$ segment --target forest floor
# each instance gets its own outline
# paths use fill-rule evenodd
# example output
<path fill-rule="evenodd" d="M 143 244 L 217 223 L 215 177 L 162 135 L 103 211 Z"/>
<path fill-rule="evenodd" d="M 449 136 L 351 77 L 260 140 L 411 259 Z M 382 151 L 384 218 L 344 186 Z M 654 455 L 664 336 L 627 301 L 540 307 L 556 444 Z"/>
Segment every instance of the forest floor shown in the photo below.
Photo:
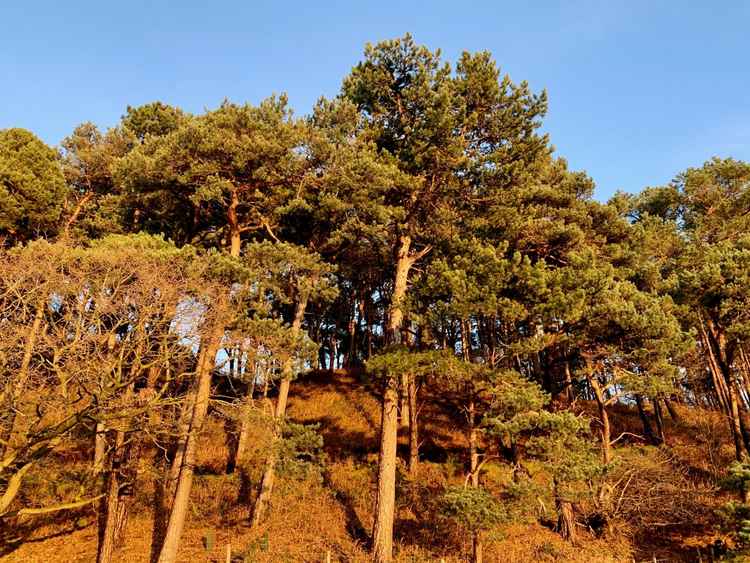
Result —
<path fill-rule="evenodd" d="M 323 473 L 306 477 L 279 475 L 268 520 L 257 530 L 246 524 L 263 462 L 263 438 L 258 436 L 247 467 L 230 475 L 224 474 L 228 451 L 223 421 L 213 415 L 202 439 L 189 517 L 180 547 L 180 562 L 225 562 L 228 548 L 237 562 L 322 562 L 329 553 L 332 561 L 367 562 L 367 539 L 372 520 L 373 488 L 378 453 L 379 400 L 373 389 L 345 371 L 305 378 L 293 383 L 288 414 L 294 422 L 319 424 L 327 457 Z M 486 534 L 485 562 L 533 563 L 543 561 L 598 562 L 717 561 L 728 538 L 719 532 L 715 510 L 730 498 L 719 492 L 717 485 L 731 458 L 724 421 L 714 413 L 683 409 L 679 421 L 666 420 L 667 447 L 646 446 L 632 436 L 643 433 L 637 412 L 622 405 L 612 408 L 613 437 L 622 436 L 614 450 L 619 461 L 610 476 L 613 518 L 607 527 L 590 518 L 581 525 L 578 542 L 572 546 L 553 531 L 554 503 L 541 494 L 527 517 Z M 471 546 L 465 534 L 439 517 L 435 499 L 446 484 L 463 482 L 466 443 L 459 414 L 442 407 L 438 400 L 426 402 L 421 417 L 423 428 L 422 460 L 418 474 L 412 477 L 399 469 L 396 558 L 397 562 L 467 562 Z M 96 559 L 97 532 L 94 507 L 60 515 L 53 519 L 27 519 L 18 530 L 4 530 L 5 545 L 0 545 L 0 561 L 9 563 L 90 562 Z M 142 459 L 141 478 L 122 547 L 116 553 L 117 562 L 148 562 L 151 558 L 154 494 L 152 463 Z M 63 482 L 65 475 L 37 474 L 40 492 Z M 487 465 L 487 479 L 502 471 Z M 583 502 L 578 511 L 586 516 L 587 508 Z M 399 447 L 407 448 L 404 437 Z"/>

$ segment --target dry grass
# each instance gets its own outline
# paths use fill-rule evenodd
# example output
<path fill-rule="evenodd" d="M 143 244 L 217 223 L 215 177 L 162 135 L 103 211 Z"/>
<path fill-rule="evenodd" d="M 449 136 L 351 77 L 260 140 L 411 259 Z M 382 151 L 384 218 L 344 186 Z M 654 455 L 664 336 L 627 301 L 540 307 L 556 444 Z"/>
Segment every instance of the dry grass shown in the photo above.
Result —
<path fill-rule="evenodd" d="M 202 438 L 190 513 L 179 554 L 180 561 L 224 561 L 227 544 L 235 555 L 257 563 L 322 561 L 328 551 L 334 561 L 368 561 L 366 541 L 372 524 L 380 408 L 376 390 L 351 375 L 341 372 L 310 377 L 294 383 L 288 412 L 295 422 L 320 423 L 328 459 L 322 480 L 313 476 L 301 480 L 281 476 L 277 483 L 269 519 L 256 531 L 246 526 L 268 443 L 267 427 L 257 426 L 247 464 L 233 475 L 224 475 L 228 450 L 223 418 L 213 415 Z M 548 526 L 551 515 L 497 528 L 486 535 L 485 561 L 529 563 L 538 561 L 611 562 L 642 560 L 692 561 L 718 537 L 713 525 L 712 510 L 724 501 L 714 487 L 731 457 L 724 420 L 715 414 L 681 408 L 681 422 L 667 421 L 668 448 L 646 447 L 633 438 L 619 441 L 615 456 L 622 461 L 611 472 L 610 528 L 602 530 L 582 528 L 578 545 L 567 544 Z M 459 416 L 432 405 L 422 410 L 423 435 L 431 437 L 424 450 L 427 459 L 414 479 L 399 469 L 396 558 L 397 562 L 466 561 L 471 549 L 465 534 L 438 516 L 435 500 L 446 485 L 460 482 L 464 471 L 461 456 L 465 443 Z M 25 522 L 31 531 L 25 542 L 0 559 L 9 563 L 61 561 L 84 562 L 95 561 L 96 533 L 94 508 L 51 522 Z M 151 547 L 153 486 L 148 459 L 143 459 L 143 477 L 118 561 L 148 561 Z M 641 433 L 638 413 L 622 405 L 611 409 L 615 437 L 622 432 Z M 67 485 L 48 467 L 29 477 L 40 481 L 39 494 L 54 497 L 56 489 Z M 502 479 L 502 470 L 488 465 L 487 479 Z M 79 463 L 73 455 L 65 468 L 71 476 Z M 215 538 L 211 552 L 204 545 L 208 534 Z"/>

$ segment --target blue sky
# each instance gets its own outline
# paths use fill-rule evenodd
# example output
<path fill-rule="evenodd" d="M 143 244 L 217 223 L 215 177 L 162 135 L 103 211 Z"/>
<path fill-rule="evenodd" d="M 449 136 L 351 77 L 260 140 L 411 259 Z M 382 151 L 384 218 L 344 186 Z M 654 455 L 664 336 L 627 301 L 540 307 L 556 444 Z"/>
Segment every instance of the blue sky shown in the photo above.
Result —
<path fill-rule="evenodd" d="M 80 122 L 92 121 L 105 128 L 116 123 L 126 106 L 161 100 L 195 113 L 218 105 L 223 98 L 254 103 L 272 93 L 287 92 L 298 114 L 305 114 L 320 95 L 335 96 L 346 73 L 360 59 L 364 44 L 412 32 L 418 42 L 441 50 L 452 61 L 463 51 L 489 50 L 514 81 L 527 80 L 534 90 L 548 90 L 551 105 L 545 124 L 559 155 L 567 158 L 573 168 L 586 170 L 597 183 L 597 197 L 604 200 L 617 189 L 632 191 L 663 183 L 688 166 L 697 166 L 714 155 L 750 159 L 750 1 L 573 0 L 562 2 L 446 1 L 220 1 L 41 1 L 5 2 L 0 27 L 0 127 L 26 127 L 54 146 Z"/>

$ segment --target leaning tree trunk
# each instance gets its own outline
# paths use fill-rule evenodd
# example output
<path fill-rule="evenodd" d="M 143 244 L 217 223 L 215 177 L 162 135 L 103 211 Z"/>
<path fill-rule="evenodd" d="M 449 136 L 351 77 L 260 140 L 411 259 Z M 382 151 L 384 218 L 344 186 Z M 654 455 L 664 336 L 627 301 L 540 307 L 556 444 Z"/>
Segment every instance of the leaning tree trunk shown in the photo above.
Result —
<path fill-rule="evenodd" d="M 251 427 L 250 416 L 252 408 L 252 396 L 250 393 L 244 398 L 240 407 L 240 425 L 239 432 L 235 448 L 227 464 L 226 473 L 231 475 L 238 466 L 245 458 Z"/>
<path fill-rule="evenodd" d="M 211 378 L 217 353 L 224 333 L 223 323 L 217 318 L 206 343 L 205 352 L 201 355 L 197 373 L 198 379 L 191 419 L 188 428 L 177 481 L 176 490 L 161 551 L 159 556 L 158 563 L 175 563 L 177 556 L 177 551 L 182 531 L 184 527 L 192 484 L 198 437 L 206 417 L 210 395 Z"/>
<path fill-rule="evenodd" d="M 742 459 L 744 453 L 748 451 L 743 442 L 743 435 L 736 387 L 732 382 L 731 369 L 725 353 L 726 344 L 723 336 L 709 319 L 707 322 L 707 328 L 701 326 L 702 336 L 707 350 L 710 368 L 714 371 L 714 382 L 717 388 L 722 388 L 727 402 L 727 410 L 735 448 L 735 454 L 738 461 Z"/>
<path fill-rule="evenodd" d="M 251 528 L 259 525 L 266 514 L 272 494 L 275 479 L 276 453 L 276 445 L 280 437 L 281 427 L 285 416 L 291 380 L 293 376 L 291 360 L 284 366 L 274 417 L 274 434 L 261 483 L 258 497 L 254 505 L 251 517 Z M 308 300 L 308 295 L 301 295 L 296 304 L 294 317 L 291 328 L 294 335 L 298 334 L 301 328 Z M 249 424 L 249 420 L 243 419 L 243 424 Z"/>
<path fill-rule="evenodd" d="M 676 423 L 680 422 L 680 417 L 671 400 L 671 399 L 666 396 L 662 398 L 672 421 Z"/>

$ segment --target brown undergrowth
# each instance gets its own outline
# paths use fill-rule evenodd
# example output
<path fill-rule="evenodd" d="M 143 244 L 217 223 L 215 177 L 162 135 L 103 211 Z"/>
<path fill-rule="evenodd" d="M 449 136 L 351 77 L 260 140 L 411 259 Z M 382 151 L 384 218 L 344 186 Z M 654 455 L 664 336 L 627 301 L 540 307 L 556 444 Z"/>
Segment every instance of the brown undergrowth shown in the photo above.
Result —
<path fill-rule="evenodd" d="M 178 555 L 181 561 L 225 561 L 228 546 L 235 561 L 271 562 L 324 561 L 328 553 L 333 561 L 367 561 L 367 541 L 373 518 L 374 482 L 378 450 L 379 404 L 376 389 L 359 379 L 356 373 L 340 372 L 305 378 L 293 384 L 289 415 L 295 422 L 320 424 L 327 458 L 322 475 L 281 476 L 274 492 L 270 516 L 259 529 L 250 529 L 247 524 L 264 457 L 267 430 L 258 426 L 247 464 L 233 474 L 225 475 L 228 452 L 224 422 L 216 411 L 203 435 L 189 518 Z M 657 447 L 643 443 L 638 413 L 624 404 L 610 409 L 616 436 L 626 433 L 616 444 L 616 460 L 607 477 L 608 488 L 598 498 L 580 505 L 580 543 L 571 546 L 552 530 L 551 499 L 539 495 L 525 520 L 493 530 L 486 537 L 485 560 L 493 562 L 569 561 L 573 562 L 640 561 L 710 561 L 715 544 L 728 540 L 716 530 L 714 510 L 726 500 L 716 487 L 731 457 L 726 425 L 718 414 L 692 409 L 679 409 L 680 420 L 666 420 L 667 444 Z M 465 440 L 460 415 L 441 407 L 437 397 L 423 408 L 423 461 L 417 476 L 409 476 L 403 467 L 399 468 L 396 561 L 466 561 L 471 550 L 466 535 L 440 516 L 436 500 L 447 485 L 463 482 Z M 59 561 L 94 562 L 96 555 L 96 506 L 90 506 L 74 512 L 20 520 L 3 532 L 2 560 L 10 563 Z M 141 459 L 140 479 L 125 539 L 117 555 L 117 561 L 149 561 L 152 545 L 155 454 Z M 65 453 L 63 470 L 45 466 L 28 476 L 39 484 L 34 489 L 36 497 L 22 499 L 31 506 L 64 497 L 84 472 L 83 449 Z M 502 486 L 503 467 L 487 465 L 486 478 Z"/>

